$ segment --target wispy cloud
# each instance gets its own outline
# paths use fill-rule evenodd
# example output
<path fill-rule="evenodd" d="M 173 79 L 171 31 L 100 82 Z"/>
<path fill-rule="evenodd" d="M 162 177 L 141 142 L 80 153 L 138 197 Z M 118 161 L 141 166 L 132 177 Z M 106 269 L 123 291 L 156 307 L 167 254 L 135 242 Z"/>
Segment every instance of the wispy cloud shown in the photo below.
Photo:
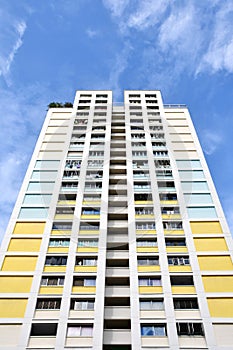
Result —
<path fill-rule="evenodd" d="M 131 28 L 134 28 L 140 30 L 144 30 L 161 22 L 162 17 L 167 8 L 170 1 L 166 0 L 162 1 L 163 2 L 151 0 L 144 0 L 138 2 L 138 6 L 135 12 L 134 12 L 130 14 L 127 22 L 127 26 Z"/>
<path fill-rule="evenodd" d="M 204 152 L 208 155 L 212 155 L 217 149 L 223 141 L 223 138 L 221 134 L 216 132 L 216 131 L 207 130 L 203 130 L 201 133 L 201 138 Z"/>
<path fill-rule="evenodd" d="M 89 27 L 86 31 L 86 33 L 89 38 L 93 38 L 97 36 L 99 33 L 97 30 L 94 30 L 90 28 Z"/>
<path fill-rule="evenodd" d="M 159 67 L 161 62 L 165 68 L 165 76 L 174 82 L 184 71 L 194 77 L 199 73 L 203 72 L 209 74 L 224 70 L 229 73 L 233 73 L 233 4 L 230 2 L 223 2 L 218 0 L 212 1 L 208 0 L 204 3 L 200 2 L 189 1 L 171 2 L 167 0 L 162 1 L 144 0 L 125 1 L 103 0 L 105 7 L 110 10 L 113 19 L 118 26 L 119 32 L 123 38 L 127 38 L 133 48 L 140 46 L 134 41 L 135 37 L 132 31 L 137 31 L 144 36 L 138 36 L 138 40 L 143 37 L 144 42 L 140 42 L 143 47 L 142 52 L 137 53 L 139 56 L 143 54 L 149 61 L 143 61 L 140 70 L 147 67 L 152 59 L 152 52 L 154 52 L 153 60 L 157 62 Z M 149 40 L 151 46 L 146 48 L 145 40 Z M 158 69 L 155 75 L 156 83 L 157 81 L 158 73 Z M 146 84 L 151 82 L 151 77 L 147 80 Z"/>
<path fill-rule="evenodd" d="M 103 3 L 106 8 L 110 10 L 112 16 L 115 17 L 119 17 L 121 16 L 128 5 L 130 1 L 128 0 L 103 0 Z"/>
<path fill-rule="evenodd" d="M 119 99 L 122 93 L 121 85 L 120 82 L 120 78 L 123 72 L 124 72 L 128 65 L 128 61 L 130 54 L 132 50 L 132 47 L 129 42 L 126 42 L 124 47 L 123 49 L 115 58 L 113 66 L 110 72 L 109 79 L 107 83 L 108 86 L 109 84 L 109 88 L 113 90 L 114 97 L 117 101 Z"/>
<path fill-rule="evenodd" d="M 214 19 L 214 23 L 212 31 L 212 38 L 209 43 L 207 51 L 203 56 L 199 65 L 197 68 L 197 74 L 206 70 L 212 73 L 216 73 L 217 71 L 224 70 L 230 73 L 233 72 L 233 2 L 223 2 L 221 6 L 217 12 Z"/>
<path fill-rule="evenodd" d="M 14 38 L 14 42 L 12 46 L 9 45 L 10 40 L 9 39 L 11 38 L 6 37 L 5 36 L 2 50 L 2 54 L 0 54 L 0 76 L 3 76 L 8 85 L 10 84 L 9 74 L 11 66 L 14 60 L 15 56 L 22 45 L 23 43 L 23 38 L 25 31 L 27 27 L 26 22 L 22 20 L 22 21 L 13 24 L 13 31 L 9 31 L 11 37 L 13 36 Z"/>

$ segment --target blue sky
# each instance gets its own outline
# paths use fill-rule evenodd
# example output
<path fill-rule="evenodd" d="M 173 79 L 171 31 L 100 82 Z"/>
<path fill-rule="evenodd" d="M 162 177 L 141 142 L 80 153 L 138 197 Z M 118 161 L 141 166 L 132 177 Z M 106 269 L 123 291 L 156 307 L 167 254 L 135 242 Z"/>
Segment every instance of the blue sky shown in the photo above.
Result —
<path fill-rule="evenodd" d="M 0 238 L 3 235 L 46 113 L 47 104 L 52 101 L 73 101 L 75 90 L 82 89 L 113 89 L 115 101 L 123 101 L 123 89 L 161 89 L 165 103 L 183 103 L 188 105 L 225 212 L 227 216 L 229 225 L 233 228 L 233 183 L 232 179 L 233 165 L 233 2 L 229 0 L 179 0 L 175 1 L 139 0 L 54 0 L 45 1 L 0 0 L 0 109 L 1 117 L 0 140 Z"/>

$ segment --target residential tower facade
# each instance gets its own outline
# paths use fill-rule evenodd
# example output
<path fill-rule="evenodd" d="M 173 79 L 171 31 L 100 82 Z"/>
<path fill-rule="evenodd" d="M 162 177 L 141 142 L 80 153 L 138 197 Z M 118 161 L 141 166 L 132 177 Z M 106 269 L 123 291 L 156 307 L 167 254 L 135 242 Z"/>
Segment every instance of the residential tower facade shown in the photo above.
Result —
<path fill-rule="evenodd" d="M 77 91 L 73 108 L 53 108 L 49 109 L 7 229 L 2 245 L 0 260 L 0 350 L 50 349 L 63 350 L 147 350 L 151 349 L 190 350 L 198 349 L 221 350 L 233 350 L 233 284 L 232 239 L 208 168 L 187 108 L 182 105 L 164 105 L 159 91 L 125 91 L 123 104 L 113 104 L 111 91 Z"/>

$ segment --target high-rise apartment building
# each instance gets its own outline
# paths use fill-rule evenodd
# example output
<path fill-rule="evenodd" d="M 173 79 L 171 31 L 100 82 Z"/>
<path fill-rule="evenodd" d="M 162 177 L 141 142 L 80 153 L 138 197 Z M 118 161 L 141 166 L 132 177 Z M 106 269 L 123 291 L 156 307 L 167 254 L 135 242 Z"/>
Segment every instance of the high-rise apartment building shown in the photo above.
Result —
<path fill-rule="evenodd" d="M 73 108 L 55 108 L 49 109 L 29 166 L 2 245 L 0 265 L 0 350 L 50 349 L 63 350 L 152 350 L 156 349 L 185 350 L 203 349 L 216 350 L 233 350 L 233 273 L 231 236 L 187 108 L 181 105 L 163 105 L 160 91 L 125 91 L 124 104 L 112 104 L 112 91 L 77 91 Z"/>

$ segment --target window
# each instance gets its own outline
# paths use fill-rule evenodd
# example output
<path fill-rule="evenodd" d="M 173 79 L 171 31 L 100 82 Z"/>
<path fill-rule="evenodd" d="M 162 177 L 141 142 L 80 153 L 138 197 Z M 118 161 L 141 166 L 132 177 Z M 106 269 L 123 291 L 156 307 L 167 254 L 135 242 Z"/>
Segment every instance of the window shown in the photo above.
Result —
<path fill-rule="evenodd" d="M 159 265 L 159 259 L 157 258 L 143 258 L 139 257 L 137 261 L 139 266 L 144 266 Z"/>
<path fill-rule="evenodd" d="M 190 299 L 178 299 L 178 298 L 173 300 L 174 304 L 174 308 L 177 310 L 181 309 L 198 309 L 198 304 L 197 299 L 194 298 Z"/>
<path fill-rule="evenodd" d="M 201 168 L 201 164 L 199 160 L 176 160 L 178 169 L 184 168 L 185 169 L 192 169 Z"/>
<path fill-rule="evenodd" d="M 63 223 L 65 224 L 59 223 L 54 223 L 52 229 L 53 230 L 62 230 L 60 231 L 65 230 L 71 230 L 72 226 L 72 223 Z"/>
<path fill-rule="evenodd" d="M 204 173 L 202 170 L 192 170 L 194 171 L 188 170 L 179 170 L 179 174 L 181 179 L 184 180 L 194 180 L 203 179 L 205 178 Z"/>
<path fill-rule="evenodd" d="M 166 329 L 165 325 L 161 324 L 156 324 L 158 325 L 141 325 L 141 336 L 166 336 Z"/>
<path fill-rule="evenodd" d="M 21 208 L 20 212 L 18 217 L 21 219 L 33 219 L 31 218 L 39 219 L 43 219 L 47 218 L 48 212 L 48 208 Z"/>
<path fill-rule="evenodd" d="M 168 221 L 170 222 L 163 222 L 163 225 L 164 229 L 169 230 L 181 230 L 182 228 L 182 222 Z"/>
<path fill-rule="evenodd" d="M 79 299 L 75 300 L 72 300 L 71 303 L 71 310 L 94 310 L 94 299 Z"/>
<path fill-rule="evenodd" d="M 26 194 L 24 198 L 23 204 L 27 204 L 34 205 L 32 204 L 43 205 L 49 205 L 51 200 L 52 195 L 50 194 Z"/>
<path fill-rule="evenodd" d="M 57 214 L 60 215 L 73 215 L 74 213 L 74 206 L 73 208 L 71 207 L 60 207 L 56 208 L 56 216 Z"/>
<path fill-rule="evenodd" d="M 180 212 L 179 207 L 162 207 L 161 210 L 162 214 L 171 215 L 176 214 L 180 214 Z"/>
<path fill-rule="evenodd" d="M 63 286 L 64 284 L 64 277 L 42 277 L 41 282 L 41 286 Z"/>
<path fill-rule="evenodd" d="M 37 160 L 35 165 L 35 169 L 40 169 L 55 168 L 55 169 L 58 168 L 60 161 L 58 160 Z"/>
<path fill-rule="evenodd" d="M 138 215 L 153 215 L 154 213 L 153 208 L 146 208 L 148 207 L 138 208 L 136 206 L 135 210 L 135 214 Z"/>
<path fill-rule="evenodd" d="M 76 286 L 96 286 L 96 279 L 94 278 L 74 278 L 74 282 L 73 285 Z"/>
<path fill-rule="evenodd" d="M 83 208 L 82 211 L 82 215 L 100 215 L 100 209 L 88 208 Z"/>
<path fill-rule="evenodd" d="M 200 323 L 177 323 L 177 331 L 179 336 L 204 336 L 204 334 L 203 325 Z"/>
<path fill-rule="evenodd" d="M 137 247 L 157 247 L 157 241 L 155 240 L 137 240 L 136 245 L 137 243 Z"/>
<path fill-rule="evenodd" d="M 67 332 L 67 337 L 91 337 L 93 332 L 93 325 L 68 325 Z"/>
<path fill-rule="evenodd" d="M 79 239 L 78 243 L 78 247 L 98 247 L 98 240 L 90 239 L 91 240 L 85 239 L 86 240 Z"/>
<path fill-rule="evenodd" d="M 99 224 L 95 224 L 95 225 L 92 223 L 93 224 L 89 223 L 91 224 L 87 223 L 81 223 L 80 226 L 80 230 L 84 230 L 88 231 L 89 230 L 99 230 Z"/>
<path fill-rule="evenodd" d="M 175 194 L 171 193 L 166 193 L 168 194 L 164 193 L 160 193 L 159 196 L 161 201 L 177 201 L 177 195 L 174 193 Z"/>
<path fill-rule="evenodd" d="M 215 208 L 213 207 L 190 207 L 192 208 L 187 208 L 189 218 L 200 219 L 213 218 L 217 218 L 217 214 Z"/>
<path fill-rule="evenodd" d="M 207 183 L 208 182 L 202 181 L 181 181 L 181 186 L 184 192 L 201 191 L 209 191 L 209 189 Z"/>
<path fill-rule="evenodd" d="M 191 276 L 172 276 L 170 277 L 171 283 L 171 285 L 174 286 L 193 286 L 194 284 L 193 277 Z"/>
<path fill-rule="evenodd" d="M 210 194 L 193 194 L 189 193 L 191 194 L 184 194 L 184 197 L 186 204 L 190 205 L 197 204 L 211 204 L 213 203 L 212 198 Z"/>
<path fill-rule="evenodd" d="M 67 257 L 63 256 L 48 256 L 47 258 L 46 256 L 45 265 L 53 266 L 51 265 L 61 265 L 59 266 L 64 265 L 62 266 L 66 265 L 67 261 Z"/>
<path fill-rule="evenodd" d="M 156 278 L 157 277 L 152 277 L 144 278 L 140 277 L 139 280 L 139 286 L 161 286 L 161 279 L 160 277 Z"/>
<path fill-rule="evenodd" d="M 148 299 L 141 299 L 140 302 L 140 310 L 162 310 L 164 309 L 164 305 L 163 300 L 159 300 L 153 299 L 152 300 Z"/>
<path fill-rule="evenodd" d="M 31 331 L 30 335 L 33 336 L 38 336 L 36 337 L 45 336 L 56 336 L 57 330 L 57 324 L 55 323 L 34 323 L 36 324 L 32 324 Z"/>
<path fill-rule="evenodd" d="M 49 246 L 50 247 L 69 247 L 70 240 L 68 239 L 50 239 Z"/>
<path fill-rule="evenodd" d="M 171 265 L 188 265 L 190 264 L 189 259 L 189 257 L 168 257 L 168 264 Z"/>
<path fill-rule="evenodd" d="M 56 310 L 60 309 L 61 301 L 61 299 L 39 299 L 37 300 L 36 309 L 45 310 Z"/>
<path fill-rule="evenodd" d="M 40 171 L 34 170 L 32 173 L 31 179 L 34 180 L 55 180 L 57 177 L 57 171 Z"/>
<path fill-rule="evenodd" d="M 139 230 L 155 230 L 156 228 L 155 223 L 151 222 L 152 223 L 136 223 L 136 229 Z"/>
<path fill-rule="evenodd" d="M 29 182 L 29 184 L 27 190 L 28 191 L 44 192 L 48 191 L 50 194 L 52 190 L 53 191 L 54 186 L 55 182 Z"/>
<path fill-rule="evenodd" d="M 168 246 L 186 246 L 186 242 L 185 239 L 181 239 L 175 238 L 177 239 L 165 239 L 166 245 L 166 246 L 170 247 Z"/>
<path fill-rule="evenodd" d="M 97 264 L 97 260 L 96 256 L 95 258 L 85 258 L 87 257 L 83 258 L 83 257 L 81 258 L 77 257 L 76 260 L 76 265 L 83 266 L 96 266 Z"/>

